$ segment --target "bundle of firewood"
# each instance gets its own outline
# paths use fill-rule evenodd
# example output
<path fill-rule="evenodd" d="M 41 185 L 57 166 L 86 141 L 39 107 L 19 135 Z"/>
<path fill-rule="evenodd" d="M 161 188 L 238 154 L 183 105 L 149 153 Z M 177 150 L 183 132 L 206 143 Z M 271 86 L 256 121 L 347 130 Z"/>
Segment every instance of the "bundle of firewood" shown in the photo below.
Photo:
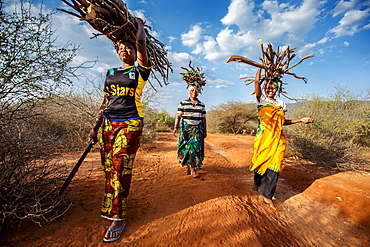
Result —
<path fill-rule="evenodd" d="M 102 35 L 104 35 L 110 39 L 114 44 L 120 40 L 136 40 L 137 26 L 134 16 L 130 14 L 125 3 L 120 0 L 70 0 L 70 3 L 66 0 L 61 0 L 66 4 L 77 12 L 76 13 L 62 9 L 57 9 L 79 18 L 81 21 L 86 21 L 96 30 L 100 32 L 99 34 L 94 34 L 93 38 Z M 171 65 L 167 58 L 167 53 L 164 48 L 164 44 L 159 41 L 149 33 L 148 29 L 151 30 L 151 27 L 145 25 L 145 30 L 147 37 L 147 46 L 149 58 L 152 65 L 152 69 L 160 75 L 165 85 L 168 85 L 168 76 L 169 72 L 173 72 Z M 160 85 L 158 86 L 162 86 L 160 79 L 156 75 L 154 72 L 152 75 Z M 151 84 L 153 88 L 155 87 Z"/>
<path fill-rule="evenodd" d="M 182 75 L 182 80 L 186 82 L 187 86 L 187 88 L 192 87 L 196 87 L 197 91 L 200 93 L 201 93 L 202 87 L 206 85 L 206 81 L 204 75 L 204 73 L 201 73 L 202 69 L 203 68 L 196 67 L 195 69 L 192 65 L 191 67 L 191 60 L 189 63 L 189 67 L 190 69 L 184 67 L 180 67 L 185 70 L 187 71 L 183 73 L 179 73 Z"/>
<path fill-rule="evenodd" d="M 280 79 L 286 74 L 291 75 L 298 79 L 302 79 L 306 84 L 308 80 L 304 77 L 298 77 L 295 73 L 288 71 L 295 67 L 299 64 L 305 59 L 310 58 L 314 56 L 313 54 L 308 55 L 300 59 L 298 62 L 291 66 L 290 63 L 292 59 L 297 55 L 293 54 L 296 48 L 291 49 L 288 45 L 283 53 L 280 52 L 280 46 L 277 47 L 276 51 L 274 51 L 271 44 L 268 44 L 266 50 L 264 49 L 262 41 L 260 41 L 260 44 L 262 52 L 262 58 L 259 58 L 262 63 L 258 63 L 250 59 L 241 56 L 235 55 L 230 56 L 227 60 L 227 63 L 231 61 L 241 62 L 260 68 L 264 69 L 264 74 L 261 78 L 260 84 L 265 83 L 272 80 L 277 82 L 279 85 L 277 94 L 281 93 L 286 94 L 287 92 L 283 91 L 283 83 Z M 248 85 L 254 82 L 255 78 L 254 76 L 247 76 L 239 79 L 245 79 L 245 84 Z"/>

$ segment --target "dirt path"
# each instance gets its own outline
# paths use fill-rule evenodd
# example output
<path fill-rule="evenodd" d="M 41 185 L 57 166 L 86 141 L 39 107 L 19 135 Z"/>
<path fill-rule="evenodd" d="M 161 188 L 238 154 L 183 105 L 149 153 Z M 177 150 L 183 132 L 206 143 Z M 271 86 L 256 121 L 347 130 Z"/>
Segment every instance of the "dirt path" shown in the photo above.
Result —
<path fill-rule="evenodd" d="M 200 180 L 184 175 L 176 160 L 176 138 L 166 132 L 158 135 L 158 141 L 139 150 L 135 163 L 134 174 L 130 196 L 126 228 L 123 235 L 114 245 L 119 246 L 184 246 L 305 246 L 370 246 L 370 173 L 356 172 L 337 173 L 318 168 L 302 161 L 285 159 L 285 166 L 280 178 L 276 195 L 276 204 L 279 210 L 273 210 L 261 202 L 261 198 L 258 193 L 252 190 L 252 173 L 247 170 L 252 154 L 253 136 L 229 136 L 209 135 L 206 140 L 206 155 Z M 0 246 L 105 246 L 102 240 L 103 235 L 110 222 L 99 217 L 100 206 L 103 192 L 99 156 L 97 152 L 90 154 L 80 169 L 76 178 L 85 180 L 73 183 L 70 191 L 75 203 L 66 215 L 42 228 L 26 223 L 18 230 L 6 233 L 0 240 Z"/>

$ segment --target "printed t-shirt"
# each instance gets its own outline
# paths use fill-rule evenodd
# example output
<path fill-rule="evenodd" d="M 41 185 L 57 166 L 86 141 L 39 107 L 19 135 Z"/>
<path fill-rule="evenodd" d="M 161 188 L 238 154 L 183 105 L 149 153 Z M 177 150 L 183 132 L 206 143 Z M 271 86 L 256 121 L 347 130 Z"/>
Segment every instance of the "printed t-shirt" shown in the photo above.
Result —
<path fill-rule="evenodd" d="M 138 118 L 142 118 L 143 116 L 141 98 L 142 91 L 147 81 L 150 74 L 150 67 L 145 67 L 139 64 L 138 66 L 132 66 L 125 68 L 113 68 L 108 70 L 105 82 L 105 87 L 103 91 L 107 96 L 107 105 L 103 115 L 105 118 L 113 120 L 122 120 Z"/>

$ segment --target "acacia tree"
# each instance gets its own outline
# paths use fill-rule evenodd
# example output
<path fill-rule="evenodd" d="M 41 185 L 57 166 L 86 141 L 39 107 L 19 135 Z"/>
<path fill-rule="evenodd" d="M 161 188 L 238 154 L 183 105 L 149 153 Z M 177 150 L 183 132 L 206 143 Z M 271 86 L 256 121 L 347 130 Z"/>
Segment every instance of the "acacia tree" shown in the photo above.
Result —
<path fill-rule="evenodd" d="M 67 206 L 62 199 L 57 197 L 57 189 L 63 178 L 63 166 L 52 161 L 57 150 L 55 144 L 60 130 L 53 128 L 45 119 L 46 114 L 43 108 L 44 104 L 51 104 L 46 100 L 58 94 L 63 86 L 72 84 L 69 78 L 75 70 L 70 64 L 75 55 L 78 48 L 70 43 L 61 46 L 57 45 L 51 25 L 52 13 L 45 14 L 41 8 L 35 15 L 31 4 L 20 1 L 12 12 L 5 12 L 2 5 L 0 11 L 0 150 L 0 168 L 2 172 L 0 179 L 0 228 L 5 223 L 18 223 L 25 219 L 30 219 L 36 222 L 43 220 L 49 221 L 60 215 L 64 211 L 58 211 L 61 205 Z"/>
<path fill-rule="evenodd" d="M 244 129 L 246 129 L 246 125 L 249 121 L 257 119 L 257 112 L 256 108 L 253 104 L 249 104 L 244 102 L 236 101 L 227 101 L 227 102 L 211 108 L 211 110 L 207 112 L 207 124 L 209 129 L 212 130 L 223 133 L 234 133 L 232 134 L 242 133 Z"/>

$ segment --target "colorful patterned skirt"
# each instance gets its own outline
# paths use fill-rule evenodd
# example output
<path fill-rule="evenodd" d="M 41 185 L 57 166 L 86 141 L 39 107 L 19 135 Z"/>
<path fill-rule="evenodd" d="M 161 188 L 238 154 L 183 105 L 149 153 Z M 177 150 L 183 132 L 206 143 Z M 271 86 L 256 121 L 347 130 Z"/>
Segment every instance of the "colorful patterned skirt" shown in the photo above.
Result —
<path fill-rule="evenodd" d="M 204 154 L 204 128 L 202 123 L 195 125 L 190 125 L 185 121 L 181 119 L 180 124 L 178 147 L 178 160 L 181 166 L 188 166 L 197 169 L 201 169 L 203 164 Z"/>
<path fill-rule="evenodd" d="M 105 175 L 105 192 L 101 212 L 103 217 L 112 220 L 123 220 L 125 216 L 132 175 L 132 170 L 135 156 L 139 146 L 143 125 L 143 119 L 132 119 L 124 121 L 113 121 L 104 118 L 102 129 L 102 134 L 100 140 L 101 147 L 102 169 Z"/>

